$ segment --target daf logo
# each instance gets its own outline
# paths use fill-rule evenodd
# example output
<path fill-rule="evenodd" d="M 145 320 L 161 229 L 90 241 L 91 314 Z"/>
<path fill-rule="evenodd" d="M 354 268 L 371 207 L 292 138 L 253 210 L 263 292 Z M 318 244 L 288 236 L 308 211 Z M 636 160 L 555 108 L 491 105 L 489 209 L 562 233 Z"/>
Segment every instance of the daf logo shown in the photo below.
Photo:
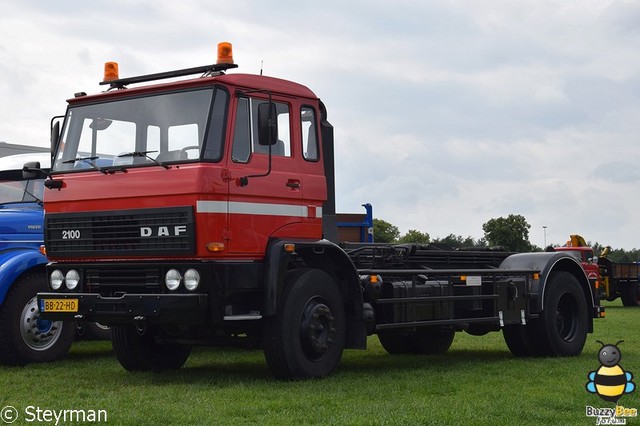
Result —
<path fill-rule="evenodd" d="M 187 234 L 187 225 L 178 225 L 172 227 L 168 226 L 146 227 L 140 227 L 140 237 L 151 237 L 155 236 L 160 237 L 179 236 Z"/>

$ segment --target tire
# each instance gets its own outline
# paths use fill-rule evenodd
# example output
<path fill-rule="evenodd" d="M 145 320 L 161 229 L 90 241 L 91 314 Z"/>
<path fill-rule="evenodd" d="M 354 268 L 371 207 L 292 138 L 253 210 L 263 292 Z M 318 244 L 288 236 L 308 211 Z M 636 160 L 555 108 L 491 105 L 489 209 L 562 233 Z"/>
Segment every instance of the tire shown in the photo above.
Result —
<path fill-rule="evenodd" d="M 172 344 L 160 344 L 156 342 L 154 330 L 148 329 L 143 335 L 139 335 L 134 325 L 119 325 L 111 327 L 112 339 L 112 345 L 117 358 L 123 368 L 129 371 L 153 371 L 157 372 L 178 369 L 182 367 L 191 353 L 192 347 L 188 345 Z"/>
<path fill-rule="evenodd" d="M 413 353 L 429 355 L 441 355 L 446 353 L 449 349 L 455 337 L 455 331 L 451 330 L 418 329 L 413 337 L 412 348 Z"/>
<path fill-rule="evenodd" d="M 400 332 L 384 331 L 380 331 L 378 334 L 378 338 L 382 346 L 388 354 L 393 355 L 413 353 L 412 346 L 412 336 L 408 334 Z"/>
<path fill-rule="evenodd" d="M 402 354 L 409 354 L 430 355 L 443 354 L 447 352 L 451 345 L 456 333 L 452 330 L 419 329 L 414 332 L 409 333 L 401 332 L 382 332 L 378 333 L 378 337 L 383 348 L 391 355 Z"/>
<path fill-rule="evenodd" d="M 92 322 L 90 323 L 85 323 L 83 327 L 81 332 L 77 333 L 77 338 L 83 340 L 111 340 L 111 331 L 110 327 L 99 323 Z"/>
<path fill-rule="evenodd" d="M 640 306 L 640 283 L 633 283 L 625 287 L 624 292 L 621 292 L 621 296 L 622 302 L 624 306 Z"/>
<path fill-rule="evenodd" d="M 0 363 L 7 365 L 25 365 L 29 363 L 50 362 L 57 360 L 66 356 L 73 341 L 75 326 L 75 322 L 50 321 L 40 319 L 36 296 L 38 292 L 47 291 L 47 278 L 43 272 L 32 272 L 19 279 L 9 290 L 3 303 L 0 307 Z"/>
<path fill-rule="evenodd" d="M 536 339 L 531 332 L 534 325 L 530 323 L 531 324 L 523 326 L 521 325 L 508 325 L 503 328 L 503 337 L 511 353 L 516 357 L 529 357 L 542 355 L 540 349 L 535 343 Z"/>
<path fill-rule="evenodd" d="M 578 356 L 582 351 L 585 343 L 588 330 L 588 311 L 586 298 L 576 277 L 567 272 L 560 271 L 552 274 L 545 290 L 544 308 L 538 320 L 533 325 L 536 338 L 532 343 L 541 348 L 541 355 L 552 356 Z"/>
<path fill-rule="evenodd" d="M 318 378 L 331 374 L 338 366 L 345 346 L 346 322 L 342 297 L 334 280 L 323 270 L 305 268 L 288 272 L 284 279 L 284 290 L 275 316 L 267 318 L 265 322 L 264 353 L 267 364 L 275 377 L 284 380 Z"/>

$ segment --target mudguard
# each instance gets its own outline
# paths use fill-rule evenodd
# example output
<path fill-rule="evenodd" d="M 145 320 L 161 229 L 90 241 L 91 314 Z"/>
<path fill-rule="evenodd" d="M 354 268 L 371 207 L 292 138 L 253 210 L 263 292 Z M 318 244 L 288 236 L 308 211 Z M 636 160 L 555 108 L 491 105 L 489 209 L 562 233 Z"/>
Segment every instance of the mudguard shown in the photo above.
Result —
<path fill-rule="evenodd" d="M 321 269 L 334 278 L 342 293 L 347 317 L 347 337 L 346 348 L 364 348 L 366 344 L 366 329 L 363 317 L 363 297 L 357 270 L 348 255 L 337 245 L 325 239 L 316 241 L 302 240 L 288 240 L 272 239 L 269 243 L 267 250 L 265 274 L 265 298 L 264 309 L 265 315 L 276 315 L 278 302 L 284 289 L 282 287 L 284 276 L 295 257 L 304 261 L 307 267 Z M 285 244 L 295 244 L 295 254 L 285 251 Z"/>
<path fill-rule="evenodd" d="M 31 269 L 38 266 L 45 266 L 48 259 L 37 250 L 26 250 L 23 249 L 7 250 L 0 252 L 0 306 L 3 302 L 9 289 L 20 275 Z"/>
<path fill-rule="evenodd" d="M 559 271 L 565 271 L 570 273 L 576 277 L 585 295 L 586 301 L 592 305 L 589 307 L 590 313 L 597 304 L 597 296 L 595 295 L 584 270 L 578 260 L 571 256 L 560 252 L 540 252 L 538 253 L 521 253 L 512 255 L 506 258 L 500 266 L 500 269 L 535 269 L 540 271 L 540 276 L 538 280 L 533 280 L 530 290 L 531 301 L 529 305 L 533 313 L 540 313 L 544 308 L 544 295 L 547 283 L 552 272 Z"/>

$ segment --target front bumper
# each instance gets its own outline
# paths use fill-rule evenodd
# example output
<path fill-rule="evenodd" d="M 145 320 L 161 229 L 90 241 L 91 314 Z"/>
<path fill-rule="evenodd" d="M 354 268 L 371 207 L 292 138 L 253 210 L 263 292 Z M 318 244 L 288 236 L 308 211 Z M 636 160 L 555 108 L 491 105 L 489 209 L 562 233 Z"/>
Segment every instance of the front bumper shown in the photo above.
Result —
<path fill-rule="evenodd" d="M 77 320 L 102 323 L 106 325 L 131 324 L 137 324 L 142 318 L 148 324 L 194 325 L 205 324 L 207 317 L 208 303 L 206 294 L 127 294 L 117 297 L 104 297 L 98 294 L 84 293 L 38 293 L 37 298 L 41 318 L 51 320 Z M 45 309 L 48 301 L 62 301 L 66 301 L 58 304 L 74 311 L 56 312 Z"/>

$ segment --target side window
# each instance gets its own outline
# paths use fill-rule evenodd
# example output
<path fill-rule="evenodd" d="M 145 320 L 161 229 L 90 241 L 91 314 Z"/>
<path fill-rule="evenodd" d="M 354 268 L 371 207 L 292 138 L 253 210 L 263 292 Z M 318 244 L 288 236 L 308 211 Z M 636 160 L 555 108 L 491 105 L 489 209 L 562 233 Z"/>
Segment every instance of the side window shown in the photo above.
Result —
<path fill-rule="evenodd" d="M 232 151 L 232 160 L 235 162 L 240 162 L 244 163 L 248 161 L 251 153 L 251 134 L 249 100 L 245 98 L 239 98 L 238 103 L 235 124 L 235 128 Z"/>
<path fill-rule="evenodd" d="M 303 156 L 305 160 L 316 161 L 319 159 L 318 150 L 317 131 L 315 110 L 313 108 L 304 106 L 301 110 L 302 148 Z"/>
<path fill-rule="evenodd" d="M 236 115 L 232 152 L 232 160 L 235 162 L 248 162 L 252 153 L 261 154 L 268 154 L 269 150 L 269 145 L 260 145 L 258 126 L 258 105 L 268 102 L 261 99 L 256 99 L 240 98 L 238 101 Z M 275 102 L 278 126 L 278 135 L 276 144 L 271 147 L 271 155 L 276 156 L 291 157 L 290 113 L 289 106 L 283 103 Z"/>
<path fill-rule="evenodd" d="M 277 110 L 278 132 L 278 141 L 272 148 L 272 154 L 278 156 L 291 157 L 290 121 L 289 105 L 276 103 Z"/>

